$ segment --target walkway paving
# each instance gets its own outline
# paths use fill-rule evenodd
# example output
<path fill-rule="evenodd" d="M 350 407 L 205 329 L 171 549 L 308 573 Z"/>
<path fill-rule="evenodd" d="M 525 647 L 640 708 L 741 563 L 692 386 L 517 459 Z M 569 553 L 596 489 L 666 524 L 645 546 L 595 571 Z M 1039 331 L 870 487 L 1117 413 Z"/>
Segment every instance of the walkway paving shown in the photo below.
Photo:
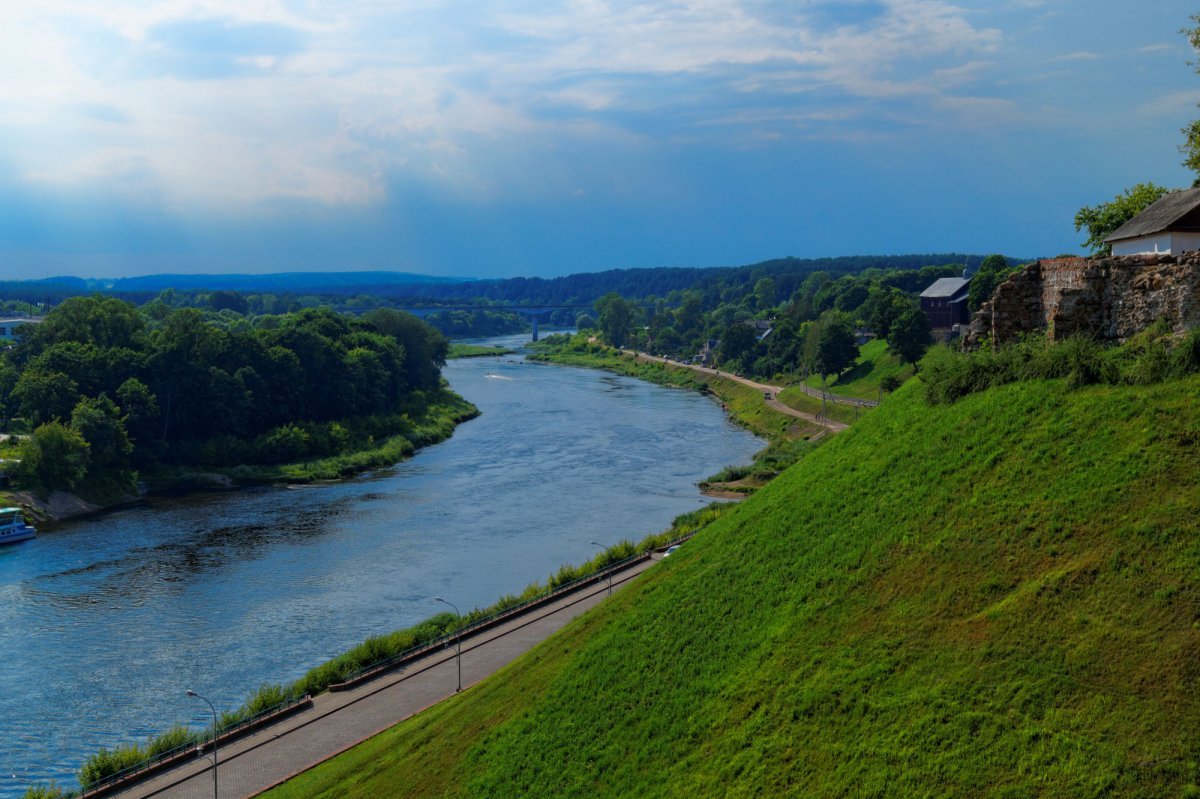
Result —
<path fill-rule="evenodd" d="M 219 751 L 219 798 L 228 799 L 248 798 L 382 731 L 455 693 L 457 673 L 453 646 L 350 691 L 316 696 L 313 707 L 228 745 Z M 570 594 L 552 604 L 483 633 L 462 639 L 462 680 L 466 690 L 533 647 L 608 596 L 608 585 L 601 583 Z M 173 799 L 209 799 L 214 795 L 210 761 L 199 758 L 111 796 L 127 799 L 166 797 Z M 614 591 L 653 565 L 655 560 L 643 560 L 613 576 Z"/>

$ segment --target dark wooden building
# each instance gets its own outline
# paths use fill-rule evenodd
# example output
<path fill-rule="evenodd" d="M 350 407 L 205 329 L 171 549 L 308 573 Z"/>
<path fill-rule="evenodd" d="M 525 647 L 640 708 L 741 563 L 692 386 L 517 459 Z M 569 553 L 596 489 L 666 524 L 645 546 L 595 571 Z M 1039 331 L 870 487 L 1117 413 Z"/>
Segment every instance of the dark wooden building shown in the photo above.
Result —
<path fill-rule="evenodd" d="M 969 322 L 968 305 L 968 294 L 969 278 L 940 278 L 920 294 L 921 310 L 927 315 L 931 328 L 935 330 L 948 330 L 957 324 L 965 324 Z"/>

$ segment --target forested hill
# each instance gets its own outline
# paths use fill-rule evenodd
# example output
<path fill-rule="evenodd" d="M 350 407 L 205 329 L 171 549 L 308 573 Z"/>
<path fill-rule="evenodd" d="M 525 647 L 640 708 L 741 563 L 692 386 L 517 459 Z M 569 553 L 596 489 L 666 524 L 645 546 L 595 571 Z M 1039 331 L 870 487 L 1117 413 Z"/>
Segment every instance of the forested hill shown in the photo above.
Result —
<path fill-rule="evenodd" d="M 782 296 L 790 296 L 811 273 L 826 272 L 834 276 L 859 273 L 869 269 L 918 269 L 925 266 L 952 264 L 979 264 L 982 256 L 951 253 L 874 256 L 849 256 L 816 259 L 780 258 L 746 266 L 700 268 L 674 267 L 622 269 L 576 274 L 554 278 L 523 277 L 500 280 L 481 280 L 468 283 L 403 286 L 405 292 L 418 297 L 457 298 L 467 299 L 479 297 L 499 302 L 517 304 L 590 304 L 611 291 L 628 298 L 665 297 L 672 292 L 691 289 L 718 295 L 726 289 L 740 289 L 742 294 L 759 279 L 771 277 Z M 372 288 L 371 292 L 389 295 L 390 291 Z"/>
<path fill-rule="evenodd" d="M 735 267 L 669 267 L 618 269 L 548 278 L 530 277 L 478 280 L 464 280 L 395 272 L 329 272 L 220 275 L 156 275 L 105 280 L 59 277 L 34 281 L 0 281 L 0 299 L 56 305 L 68 297 L 100 292 L 142 304 L 168 288 L 184 292 L 229 291 L 334 297 L 372 296 L 415 301 L 434 299 L 454 301 L 483 300 L 509 304 L 590 304 L 611 291 L 628 298 L 665 297 L 672 292 L 693 289 L 717 295 L 728 289 L 744 288 L 765 277 L 772 277 L 780 291 L 789 297 L 809 274 L 825 271 L 834 277 L 876 269 L 916 269 L 932 265 L 958 264 L 977 265 L 983 257 L 958 253 L 803 258 L 788 257 Z"/>

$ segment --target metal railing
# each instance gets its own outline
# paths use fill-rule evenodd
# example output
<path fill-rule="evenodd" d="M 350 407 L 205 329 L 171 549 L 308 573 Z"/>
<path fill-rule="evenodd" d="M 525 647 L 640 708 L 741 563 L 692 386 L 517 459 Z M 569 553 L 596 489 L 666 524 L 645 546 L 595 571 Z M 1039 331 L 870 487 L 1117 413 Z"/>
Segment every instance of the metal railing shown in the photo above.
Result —
<path fill-rule="evenodd" d="M 390 671 L 407 662 L 449 645 L 458 639 L 479 633 L 604 579 L 613 574 L 650 557 L 652 553 L 690 539 L 689 533 L 657 548 L 641 552 L 607 565 L 591 573 L 546 591 L 534 597 L 507 607 L 403 651 L 372 662 L 344 676 L 341 681 L 327 686 L 330 691 L 346 690 L 374 676 Z M 202 738 L 188 741 L 82 787 L 79 797 L 98 797 L 113 789 L 174 765 L 186 756 L 211 747 L 212 739 Z M 218 743 L 229 740 L 312 702 L 311 695 L 288 700 L 237 722 L 221 728 L 217 736 Z"/>
<path fill-rule="evenodd" d="M 189 754 L 204 750 L 213 744 L 209 737 L 192 740 L 155 755 L 140 762 L 81 787 L 79 797 L 98 797 L 120 785 L 131 782 L 173 765 Z M 221 728 L 217 735 L 217 742 L 228 741 L 291 712 L 306 704 L 311 704 L 311 696 L 307 695 L 290 699 Z"/>
<path fill-rule="evenodd" d="M 649 558 L 651 549 L 610 564 L 596 571 L 544 592 L 527 600 L 504 608 L 433 639 L 366 665 L 346 675 L 340 682 L 331 684 L 327 690 L 333 691 L 346 690 L 374 675 L 381 674 L 396 668 L 408 661 L 414 660 L 434 650 L 451 645 L 457 639 L 476 634 L 575 591 L 589 584 L 601 581 L 610 574 L 623 570 L 634 563 Z"/>

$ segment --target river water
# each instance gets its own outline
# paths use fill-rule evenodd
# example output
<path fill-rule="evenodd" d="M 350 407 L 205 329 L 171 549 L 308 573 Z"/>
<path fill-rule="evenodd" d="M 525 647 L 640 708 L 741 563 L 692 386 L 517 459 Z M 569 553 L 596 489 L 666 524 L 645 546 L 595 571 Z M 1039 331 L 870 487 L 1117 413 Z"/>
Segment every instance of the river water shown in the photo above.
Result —
<path fill-rule="evenodd" d="M 202 725 L 207 706 L 184 695 L 189 687 L 211 699 L 220 710 L 236 707 L 261 683 L 287 681 L 370 636 L 409 625 L 445 609 L 430 598 L 441 594 L 465 611 L 545 579 L 562 564 L 583 562 L 598 552 L 592 541 L 607 543 L 660 531 L 677 515 L 707 503 L 694 484 L 726 464 L 747 462 L 763 442 L 726 421 L 718 404 L 696 393 L 667 389 L 602 372 L 527 363 L 517 356 L 453 361 L 443 371 L 454 389 L 480 407 L 484 415 L 459 427 L 452 438 L 395 467 L 339 483 L 297 487 L 274 487 L 157 501 L 61 526 L 32 541 L 0 549 L 0 798 L 18 797 L 30 781 L 70 784 L 83 758 L 97 749 L 147 737 L 176 723 Z"/>

